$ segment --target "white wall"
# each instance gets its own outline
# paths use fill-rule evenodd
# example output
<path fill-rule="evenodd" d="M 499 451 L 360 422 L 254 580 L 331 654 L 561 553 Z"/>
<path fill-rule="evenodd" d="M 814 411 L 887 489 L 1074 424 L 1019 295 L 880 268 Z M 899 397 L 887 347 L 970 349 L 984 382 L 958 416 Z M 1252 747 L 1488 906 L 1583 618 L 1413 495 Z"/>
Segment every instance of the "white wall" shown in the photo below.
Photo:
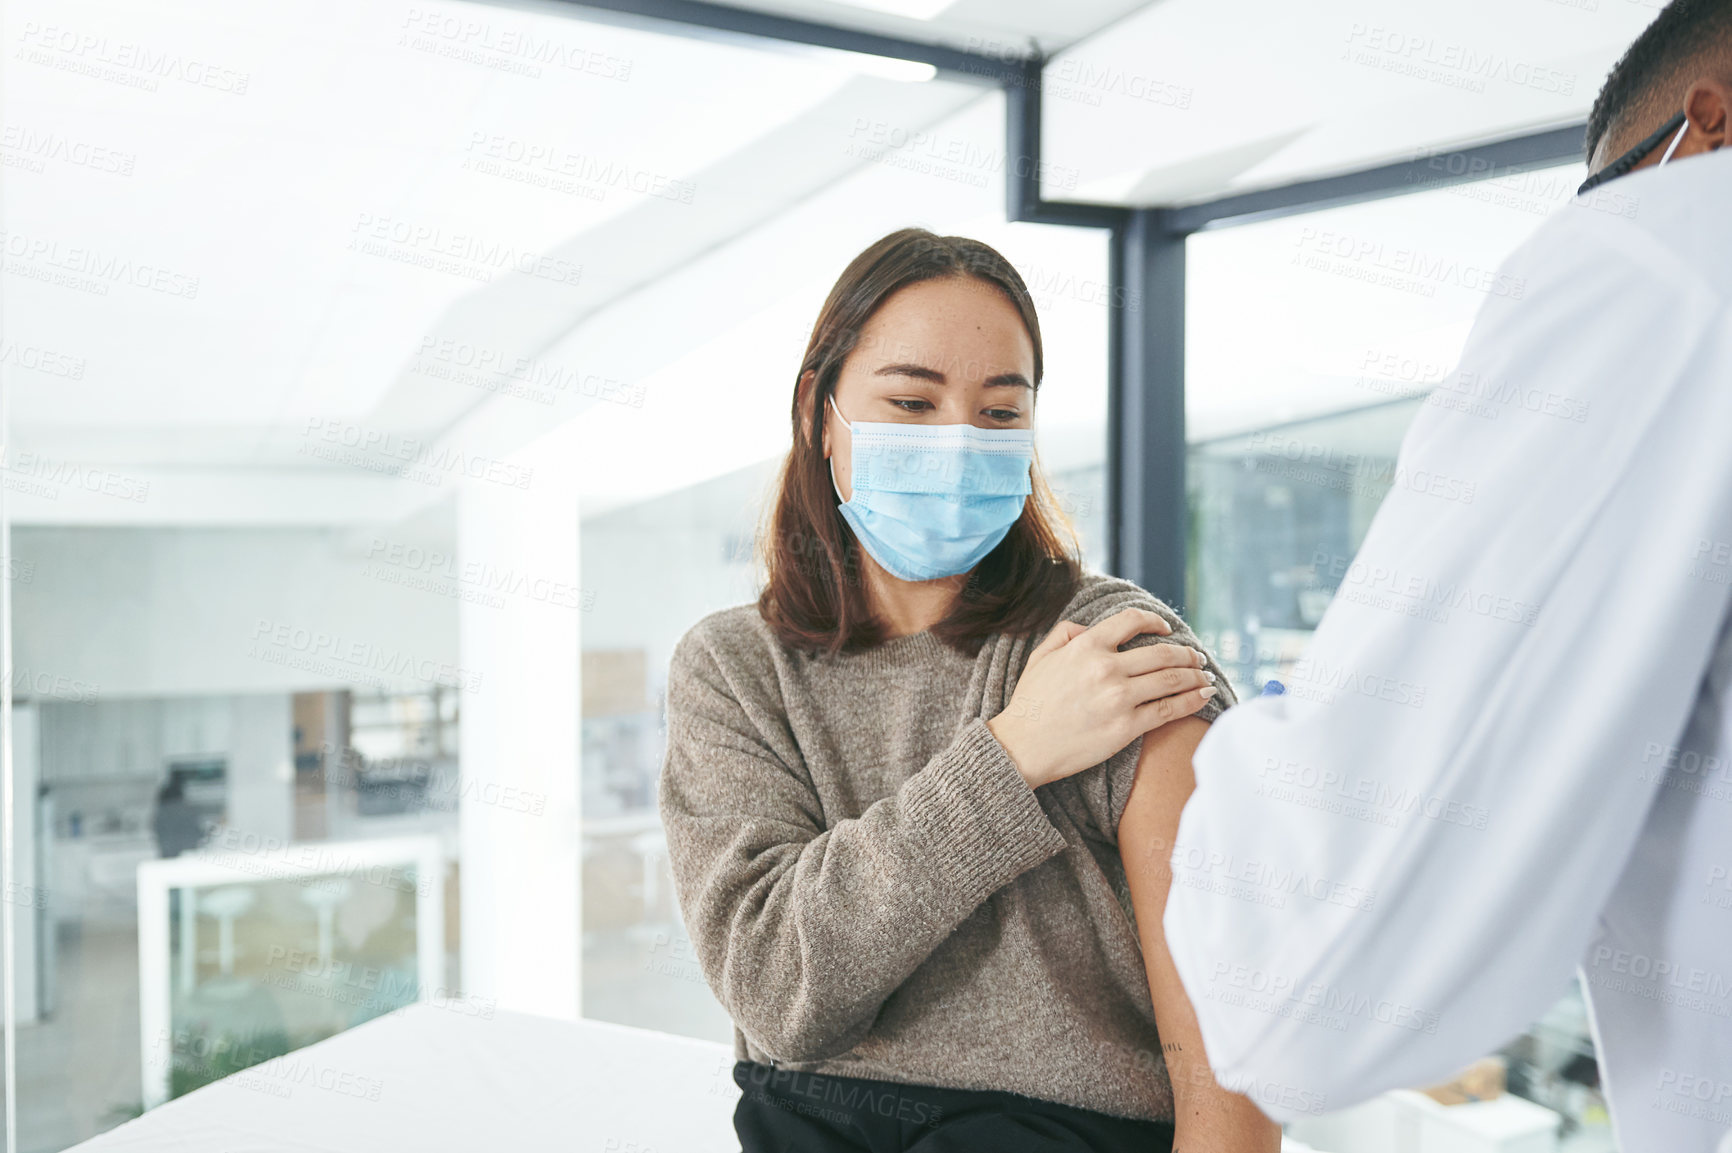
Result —
<path fill-rule="evenodd" d="M 13 554 L 28 578 L 14 584 L 15 695 L 66 700 L 128 696 L 167 696 L 303 690 L 379 681 L 394 689 L 415 689 L 426 681 L 387 670 L 457 668 L 457 600 L 450 593 L 409 587 L 391 577 L 437 581 L 437 573 L 382 561 L 393 544 L 425 540 L 439 547 L 439 525 L 401 530 L 19 527 L 14 530 Z"/>

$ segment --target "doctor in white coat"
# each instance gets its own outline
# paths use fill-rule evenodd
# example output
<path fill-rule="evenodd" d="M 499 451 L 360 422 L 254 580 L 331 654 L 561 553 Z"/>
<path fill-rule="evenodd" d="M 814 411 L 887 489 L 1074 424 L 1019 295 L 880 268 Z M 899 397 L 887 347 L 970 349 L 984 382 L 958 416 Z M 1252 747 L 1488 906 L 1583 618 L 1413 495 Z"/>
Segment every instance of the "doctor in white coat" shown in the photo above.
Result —
<path fill-rule="evenodd" d="M 1438 1082 L 1521 1033 L 1582 975 L 1617 1136 L 1624 1153 L 1732 1153 L 1732 394 L 1732 71 L 1732 0 L 1676 0 L 1613 70 L 1590 124 L 1591 168 L 1617 185 L 1578 196 L 1504 266 L 1526 291 L 1487 300 L 1454 376 L 1435 391 L 1403 442 L 1398 468 L 1475 481 L 1472 503 L 1442 501 L 1419 483 L 1395 486 L 1357 556 L 1332 563 L 1341 586 L 1285 694 L 1233 707 L 1212 726 L 1194 757 L 1196 785 L 1179 825 L 1163 927 L 1217 1076 L 1281 1121 L 1354 1103 L 1389 1088 Z"/>

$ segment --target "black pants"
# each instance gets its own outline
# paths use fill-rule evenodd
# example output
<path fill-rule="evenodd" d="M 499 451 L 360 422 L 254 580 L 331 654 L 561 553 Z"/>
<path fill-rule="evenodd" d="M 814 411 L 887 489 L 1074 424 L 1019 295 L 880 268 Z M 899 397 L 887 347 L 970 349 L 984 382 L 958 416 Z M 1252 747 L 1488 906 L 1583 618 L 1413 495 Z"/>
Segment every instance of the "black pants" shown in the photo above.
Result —
<path fill-rule="evenodd" d="M 745 1153 L 1171 1153 L 1173 1132 L 1171 1124 L 1125 1119 L 1005 1092 L 957 1090 L 788 1071 L 742 1060 L 734 1066 L 734 1079 L 743 1092 L 735 1112 L 735 1127 Z"/>

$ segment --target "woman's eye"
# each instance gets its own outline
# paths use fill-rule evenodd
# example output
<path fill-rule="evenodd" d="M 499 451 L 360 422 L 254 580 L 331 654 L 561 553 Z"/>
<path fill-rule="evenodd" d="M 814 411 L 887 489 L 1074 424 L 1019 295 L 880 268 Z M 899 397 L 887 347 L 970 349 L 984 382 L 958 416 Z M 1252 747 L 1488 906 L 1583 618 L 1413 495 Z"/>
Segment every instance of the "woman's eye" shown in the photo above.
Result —
<path fill-rule="evenodd" d="M 1011 421 L 1017 419 L 1020 414 L 1013 410 L 988 410 L 986 414 L 993 419 L 1001 421 Z"/>
<path fill-rule="evenodd" d="M 908 412 L 919 412 L 931 407 L 930 402 L 918 399 L 892 399 L 891 403 Z"/>

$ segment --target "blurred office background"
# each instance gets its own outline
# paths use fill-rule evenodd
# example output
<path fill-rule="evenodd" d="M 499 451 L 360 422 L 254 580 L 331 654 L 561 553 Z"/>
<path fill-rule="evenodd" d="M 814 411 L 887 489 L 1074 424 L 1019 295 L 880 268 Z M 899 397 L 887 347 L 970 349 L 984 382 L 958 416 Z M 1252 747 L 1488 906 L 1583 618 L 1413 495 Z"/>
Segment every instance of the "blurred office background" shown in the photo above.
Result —
<path fill-rule="evenodd" d="M 862 246 L 908 223 L 988 240 L 1017 263 L 1040 305 L 1048 364 L 1036 419 L 1040 454 L 1095 568 L 1110 564 L 1108 338 L 1119 308 L 1104 230 L 1007 221 L 1006 95 L 996 86 L 903 62 L 606 17 L 581 6 L 321 0 L 299 6 L 23 0 L 4 11 L 3 257 L 4 508 L 10 540 L 12 875 L 18 1150 L 58 1151 L 193 1086 L 422 997 L 730 1038 L 681 927 L 655 807 L 667 659 L 677 638 L 704 613 L 754 598 L 757 518 L 787 437 L 787 403 L 809 326 L 834 276 Z M 1185 241 L 1186 613 L 1247 693 L 1292 669 L 1385 492 L 1407 423 L 1444 388 L 1476 310 L 1500 285 L 1494 270 L 1576 187 L 1579 161 L 1465 182 L 1441 158 L 1466 145 L 1580 124 L 1606 70 L 1655 10 L 1633 0 L 1250 1 L 758 0 L 756 9 L 1000 56 L 1047 52 L 1041 185 L 1047 199 L 1136 207 L 1182 205 L 1395 163 L 1413 169 L 1403 194 L 1202 230 Z M 1612 1149 L 1580 998 L 1572 995 L 1503 1051 L 1516 1106 L 1505 1150 Z M 1320 1118 L 1310 1140 L 1352 1153 Z M 362 967 L 397 978 L 356 988 Z"/>

